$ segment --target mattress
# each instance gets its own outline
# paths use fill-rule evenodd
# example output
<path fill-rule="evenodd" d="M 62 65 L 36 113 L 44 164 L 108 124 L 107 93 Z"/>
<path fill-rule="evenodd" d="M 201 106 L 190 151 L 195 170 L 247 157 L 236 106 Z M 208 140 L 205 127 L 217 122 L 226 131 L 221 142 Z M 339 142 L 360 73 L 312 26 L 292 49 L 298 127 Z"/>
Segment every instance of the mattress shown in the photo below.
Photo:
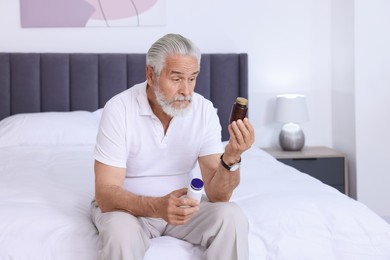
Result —
<path fill-rule="evenodd" d="M 98 238 L 98 233 L 91 220 L 90 213 L 90 203 L 94 195 L 93 150 L 100 112 L 77 111 L 56 113 L 19 114 L 0 121 L 0 259 L 9 260 L 35 259 L 82 260 L 97 259 L 101 245 Z M 313 178 L 306 174 L 279 162 L 258 147 L 254 146 L 242 155 L 241 182 L 233 194 L 232 201 L 240 206 L 246 215 L 250 225 L 249 239 L 250 259 L 254 260 L 265 259 L 329 259 L 380 260 L 390 259 L 390 226 L 366 206 Z M 154 239 L 144 259 L 204 259 L 203 254 L 205 249 L 174 238 L 164 236 Z M 199 177 L 199 168 L 194 168 L 193 175 Z"/>

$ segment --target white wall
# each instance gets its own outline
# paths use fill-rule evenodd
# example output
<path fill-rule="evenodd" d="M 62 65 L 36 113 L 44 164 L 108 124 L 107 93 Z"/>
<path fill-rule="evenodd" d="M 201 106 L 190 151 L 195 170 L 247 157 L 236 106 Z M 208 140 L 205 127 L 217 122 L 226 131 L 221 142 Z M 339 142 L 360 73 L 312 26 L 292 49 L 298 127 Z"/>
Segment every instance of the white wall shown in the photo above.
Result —
<path fill-rule="evenodd" d="M 369 69 L 367 74 L 359 74 L 356 91 L 354 85 L 354 56 L 351 52 L 353 42 L 350 29 L 353 20 L 350 6 L 338 3 L 347 17 L 343 18 L 335 13 L 339 8 L 333 4 L 346 1 L 324 0 L 265 0 L 249 1 L 167 0 L 167 25 L 158 27 L 98 28 L 38 28 L 24 29 L 20 28 L 19 1 L 11 0 L 0 0 L 0 52 L 146 52 L 151 43 L 164 34 L 170 32 L 180 33 L 193 39 L 204 52 L 247 52 L 249 56 L 249 80 L 250 118 L 256 130 L 256 144 L 260 146 L 276 146 L 280 125 L 272 121 L 275 94 L 283 93 L 304 93 L 307 97 L 311 121 L 302 124 L 306 137 L 306 145 L 324 145 L 337 148 L 344 152 L 354 160 L 355 152 L 354 123 L 357 129 L 356 133 L 357 159 L 361 167 L 354 176 L 352 184 L 359 182 L 358 187 L 362 193 L 358 197 L 380 213 L 388 213 L 390 206 L 378 198 L 379 206 L 373 200 L 387 194 L 383 185 L 377 184 L 387 176 L 383 169 L 388 158 L 380 141 L 384 133 L 374 137 L 375 150 L 369 146 L 372 135 L 379 134 L 364 126 L 377 126 L 385 132 L 384 120 L 374 118 L 379 109 L 365 103 L 364 97 L 369 96 L 373 105 L 383 100 L 374 93 L 379 93 L 383 98 L 388 96 L 382 83 L 389 85 L 383 74 L 374 86 L 372 77 L 378 75 Z M 370 17 L 357 11 L 361 27 L 357 39 L 362 46 L 375 44 L 363 39 L 367 36 L 372 36 L 369 31 L 362 35 L 366 18 L 371 25 L 376 14 L 374 10 Z M 356 47 L 357 61 L 356 66 L 359 72 L 368 68 L 364 64 L 371 56 L 364 53 L 364 48 Z M 371 1 L 361 0 L 358 10 L 369 9 Z M 380 49 L 386 54 L 390 54 L 383 44 Z M 375 164 L 380 169 L 372 168 L 375 159 L 380 161 Z M 389 40 L 377 32 L 381 40 Z M 332 32 L 340 25 L 346 27 Z M 344 58 L 337 58 L 340 53 Z M 345 35 L 341 40 L 336 38 Z M 345 57 L 347 64 L 342 63 Z M 378 46 L 372 46 L 372 51 Z M 356 109 L 356 124 L 354 120 Z"/>
<path fill-rule="evenodd" d="M 330 46 L 330 5 L 328 0 L 278 0 L 242 1 L 238 2 L 218 0 L 217 1 L 197 0 L 184 1 L 178 0 L 167 0 L 167 26 L 154 27 L 102 28 L 20 28 L 19 1 L 9 0 L 0 0 L 0 51 L 43 52 L 146 52 L 151 43 L 164 34 L 170 32 L 181 33 L 196 42 L 203 52 L 248 52 L 250 71 L 249 79 L 250 89 L 250 117 L 256 129 L 256 143 L 260 146 L 277 145 L 277 136 L 280 125 L 272 121 L 274 96 L 285 92 L 306 93 L 309 105 L 311 121 L 304 124 L 303 127 L 306 133 L 307 145 L 331 145 L 331 137 Z"/>
<path fill-rule="evenodd" d="M 356 185 L 357 181 L 356 170 L 356 136 L 355 131 L 356 127 L 355 120 L 355 109 L 354 60 L 354 0 L 332 0 L 332 92 L 332 101 L 333 145 L 334 148 L 348 155 L 348 165 L 350 196 L 356 198 L 357 194 Z"/>
<path fill-rule="evenodd" d="M 390 36 L 389 32 L 390 24 L 390 1 L 384 0 L 367 1 L 363 0 L 355 0 L 355 79 L 356 99 L 356 143 L 357 181 L 357 198 L 371 207 L 382 215 L 390 216 L 390 154 L 389 150 L 390 144 L 389 134 L 390 126 L 390 86 Z"/>
<path fill-rule="evenodd" d="M 390 117 L 386 115 L 390 108 L 390 78 L 389 74 L 390 68 L 390 36 L 387 31 L 390 26 L 390 2 L 383 0 L 366 1 L 362 0 L 332 0 L 332 97 L 333 147 L 348 154 L 351 190 L 351 195 L 367 205 L 379 214 L 385 216 L 390 216 L 390 191 L 388 187 L 390 183 L 390 153 L 386 150 L 390 145 L 390 140 L 386 138 L 390 123 Z"/>

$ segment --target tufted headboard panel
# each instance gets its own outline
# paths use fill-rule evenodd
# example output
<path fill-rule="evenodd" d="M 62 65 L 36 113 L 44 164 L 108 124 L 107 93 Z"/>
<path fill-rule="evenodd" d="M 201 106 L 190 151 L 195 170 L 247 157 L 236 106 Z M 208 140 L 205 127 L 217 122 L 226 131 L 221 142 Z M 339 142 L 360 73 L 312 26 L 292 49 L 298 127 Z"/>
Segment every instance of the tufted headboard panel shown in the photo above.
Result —
<path fill-rule="evenodd" d="M 52 111 L 67 111 L 82 110 L 93 111 L 104 106 L 107 100 L 116 94 L 137 83 L 145 81 L 145 54 L 83 53 L 0 53 L 0 120 L 12 114 Z M 244 53 L 229 53 L 225 54 L 202 54 L 201 67 L 195 91 L 212 101 L 218 112 L 223 130 L 222 135 L 224 140 L 228 139 L 227 125 L 231 106 L 237 96 L 248 97 L 248 56 Z"/>

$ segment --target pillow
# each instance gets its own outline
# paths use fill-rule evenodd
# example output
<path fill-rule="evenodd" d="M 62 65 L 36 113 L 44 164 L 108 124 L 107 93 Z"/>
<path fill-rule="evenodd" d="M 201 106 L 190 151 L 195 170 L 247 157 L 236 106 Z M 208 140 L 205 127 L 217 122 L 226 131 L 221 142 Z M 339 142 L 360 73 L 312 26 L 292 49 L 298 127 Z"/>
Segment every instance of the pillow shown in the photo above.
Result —
<path fill-rule="evenodd" d="M 63 112 L 53 112 L 31 113 L 12 115 L 0 121 L 0 147 L 23 145 L 90 145 L 95 143 L 101 115 L 101 109 L 94 112 L 83 111 Z"/>

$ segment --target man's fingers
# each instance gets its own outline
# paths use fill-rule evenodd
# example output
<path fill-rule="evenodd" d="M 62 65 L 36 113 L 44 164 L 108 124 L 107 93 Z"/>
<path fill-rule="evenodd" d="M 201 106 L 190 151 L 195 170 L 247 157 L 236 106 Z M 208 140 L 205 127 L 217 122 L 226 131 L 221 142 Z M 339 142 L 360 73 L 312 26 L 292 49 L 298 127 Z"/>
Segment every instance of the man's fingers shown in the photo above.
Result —
<path fill-rule="evenodd" d="M 183 189 L 176 190 L 170 193 L 173 197 L 179 198 L 187 194 L 187 188 L 181 188 Z"/>
<path fill-rule="evenodd" d="M 199 208 L 198 206 L 195 206 L 191 207 L 178 207 L 173 211 L 169 215 L 169 223 L 174 225 L 185 224 L 193 215 L 193 214 L 199 210 Z"/>
<path fill-rule="evenodd" d="M 250 124 L 248 120 L 249 119 L 244 118 L 245 122 L 241 120 L 236 121 L 231 124 L 231 137 L 233 137 L 233 141 L 236 141 L 238 145 L 244 148 L 244 149 L 251 145 L 254 139 L 253 128 Z"/>

